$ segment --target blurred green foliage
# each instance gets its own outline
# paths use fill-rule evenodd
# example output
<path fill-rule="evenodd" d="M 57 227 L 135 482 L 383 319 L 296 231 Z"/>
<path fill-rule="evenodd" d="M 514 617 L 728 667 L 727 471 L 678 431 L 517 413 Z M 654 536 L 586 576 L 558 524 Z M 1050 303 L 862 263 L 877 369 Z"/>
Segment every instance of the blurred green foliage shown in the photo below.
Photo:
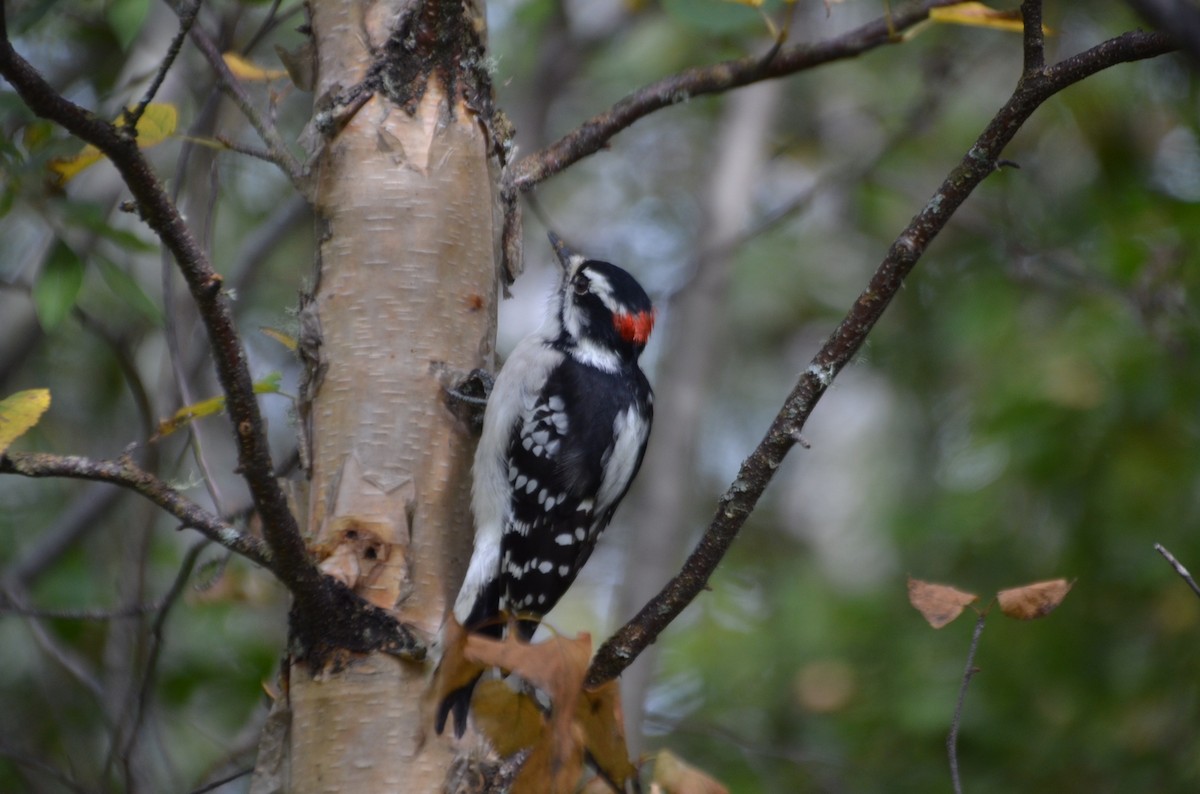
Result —
<path fill-rule="evenodd" d="M 706 592 L 665 636 L 647 721 L 650 747 L 667 746 L 739 791 L 872 792 L 948 790 L 945 741 L 965 664 L 973 613 L 936 632 L 905 602 L 906 573 L 981 593 L 1061 575 L 1078 581 L 1059 610 L 1029 624 L 989 615 L 965 707 L 958 750 L 966 791 L 1200 791 L 1200 603 L 1152 548 L 1158 541 L 1200 571 L 1200 375 L 1195 295 L 1200 286 L 1200 83 L 1180 59 L 1164 58 L 1105 71 L 1041 108 L 1005 154 L 1015 164 L 987 179 L 930 249 L 854 364 L 835 384 L 806 429 L 814 448 L 795 451 Z M 808 194 L 790 213 L 739 246 L 722 324 L 723 353 L 701 444 L 692 521 L 698 530 L 821 339 L 835 326 L 899 230 L 925 203 L 1013 87 L 1020 64 L 1019 36 L 949 26 L 785 81 L 752 225 Z M 57 196 L 44 183 L 45 161 L 72 150 L 60 131 L 44 128 L 0 89 L 2 326 L 24 348 L 0 347 L 3 393 L 40 385 L 53 389 L 55 406 L 20 448 L 113 457 L 182 405 L 164 357 L 162 288 L 157 249 L 142 227 L 116 210 L 103 165 Z M 723 3 L 630 3 L 570 19 L 550 0 L 492 2 L 497 89 L 526 153 L 642 85 L 684 67 L 766 49 L 768 32 L 757 10 Z M 189 585 L 167 621 L 148 703 L 147 779 L 186 792 L 228 759 L 245 766 L 284 638 L 283 596 L 262 574 L 235 560 L 208 592 Z M 108 764 L 111 728 L 129 702 L 127 671 L 146 664 L 153 614 L 112 621 L 32 620 L 7 613 L 0 617 L 0 790 L 63 790 L 5 755 L 42 758 L 82 781 L 119 779 Z M 583 249 L 630 264 L 661 295 L 686 282 L 724 99 L 708 97 L 659 112 L 539 191 Z M 135 500 L 121 499 L 30 588 L 37 608 L 102 610 L 155 601 L 169 588 L 193 539 Z M 75 98 L 107 115 L 136 96 L 111 52 L 148 46 L 157 54 L 172 28 L 164 9 L 127 0 L 81 4 L 69 14 L 50 3 L 14 4 L 9 23 L 28 55 Z M 183 185 L 215 185 L 208 240 L 223 274 L 289 192 L 277 174 L 227 152 L 196 171 L 175 172 L 178 142 L 151 154 L 160 170 Z M 282 326 L 310 267 L 311 233 L 301 223 L 248 272 L 237 302 L 240 327 Z M 0 572 L 12 570 L 86 490 L 74 482 L 0 480 Z M 1060 3 L 1048 6 L 1051 57 L 1063 57 L 1137 24 L 1119 4 Z M 873 2 L 800 8 L 792 40 L 820 40 L 882 12 Z M 162 471 L 196 499 L 208 499 L 184 438 L 169 438 L 155 454 Z M 202 434 L 230 511 L 243 503 L 221 417 Z M 200 66 L 184 60 L 189 76 L 171 97 L 186 124 L 202 117 L 211 86 Z M 244 44 L 269 9 L 216 3 L 230 47 Z M 292 366 L 278 346 L 248 334 L 256 378 Z M 96 670 L 114 706 L 64 670 L 63 648 Z M 291 95 L 281 106 L 280 124 L 297 136 L 310 98 Z M 287 408 L 275 410 L 272 427 L 277 459 L 290 448 Z M 265 43 L 296 44 L 292 23 L 276 27 Z M 841 490 L 804 491 L 818 477 L 834 477 Z M 235 136 L 243 122 L 228 112 L 216 128 Z M 820 518 L 823 499 L 842 507 L 841 519 Z M 185 349 L 202 349 L 203 338 L 184 325 Z M 201 374 L 194 400 L 217 393 Z M 130 383 L 129 368 L 141 371 L 146 398 Z"/>

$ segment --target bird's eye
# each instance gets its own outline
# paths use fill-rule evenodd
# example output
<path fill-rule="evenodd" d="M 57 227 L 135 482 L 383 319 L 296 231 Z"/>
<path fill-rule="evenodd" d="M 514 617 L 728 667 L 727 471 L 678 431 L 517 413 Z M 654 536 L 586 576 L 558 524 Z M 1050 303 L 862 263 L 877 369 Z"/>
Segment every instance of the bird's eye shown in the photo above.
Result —
<path fill-rule="evenodd" d="M 582 296 L 588 292 L 590 287 L 590 283 L 587 277 L 581 274 L 573 278 L 573 288 L 575 293 Z"/>

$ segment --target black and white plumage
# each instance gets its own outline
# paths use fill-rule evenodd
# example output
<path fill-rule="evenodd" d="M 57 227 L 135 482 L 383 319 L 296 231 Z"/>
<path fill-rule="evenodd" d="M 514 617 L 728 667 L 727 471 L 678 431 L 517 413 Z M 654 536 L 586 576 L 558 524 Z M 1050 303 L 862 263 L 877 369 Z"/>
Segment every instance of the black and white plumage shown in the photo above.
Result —
<path fill-rule="evenodd" d="M 485 411 L 483 431 L 474 462 L 473 509 L 476 527 L 474 553 L 454 607 L 455 619 L 467 629 L 500 637 L 504 628 L 501 611 L 519 618 L 518 631 L 526 641 L 535 633 L 538 618 L 553 607 L 575 579 L 629 487 L 642 462 L 652 421 L 652 391 L 637 362 L 653 328 L 654 310 L 644 290 L 630 274 L 615 265 L 586 258 L 567 249 L 555 235 L 550 236 L 564 273 L 542 328 L 519 343 L 498 374 Z M 453 693 L 438 707 L 437 730 L 441 732 L 450 711 L 454 713 L 455 733 L 462 736 L 473 685 Z"/>

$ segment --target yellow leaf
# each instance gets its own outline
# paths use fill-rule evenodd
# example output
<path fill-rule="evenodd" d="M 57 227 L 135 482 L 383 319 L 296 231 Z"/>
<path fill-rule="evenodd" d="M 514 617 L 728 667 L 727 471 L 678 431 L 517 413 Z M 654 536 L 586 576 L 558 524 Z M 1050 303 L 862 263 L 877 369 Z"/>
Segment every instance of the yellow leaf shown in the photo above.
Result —
<path fill-rule="evenodd" d="M 232 52 L 226 52 L 222 57 L 230 71 L 237 78 L 247 81 L 269 81 L 286 77 L 288 72 L 284 69 L 265 69 Z"/>
<path fill-rule="evenodd" d="M 298 344 L 295 338 L 280 330 L 270 327 L 260 327 L 260 331 L 267 336 L 281 344 L 291 351 L 296 351 Z"/>
<path fill-rule="evenodd" d="M 932 627 L 941 628 L 958 617 L 966 606 L 978 600 L 978 596 L 957 589 L 950 586 L 931 583 L 909 577 L 907 586 L 910 603 L 917 609 Z"/>
<path fill-rule="evenodd" d="M 50 405 L 51 398 L 49 389 L 32 389 L 15 393 L 0 401 L 0 453 L 3 453 L 12 442 L 38 423 L 40 418 Z"/>
<path fill-rule="evenodd" d="M 176 107 L 168 103 L 149 103 L 136 126 L 138 144 L 140 148 L 148 148 L 156 145 L 171 136 L 176 128 L 178 115 Z M 87 144 L 79 154 L 71 158 L 54 159 L 48 164 L 48 168 L 55 174 L 59 185 L 63 185 L 84 170 L 105 157 L 93 144 Z M 118 124 L 122 123 L 124 113 L 114 121 Z"/>
<path fill-rule="evenodd" d="M 756 8 L 762 7 L 763 0 L 725 0 L 727 2 L 744 5 Z"/>
<path fill-rule="evenodd" d="M 1020 11 L 1015 9 L 1006 11 L 993 9 L 980 2 L 964 2 L 944 7 L 931 9 L 928 16 L 932 21 L 980 27 L 1021 33 L 1024 27 Z M 1043 28 L 1048 34 L 1049 29 Z"/>
<path fill-rule="evenodd" d="M 172 433 L 194 420 L 210 416 L 219 413 L 225 409 L 226 400 L 224 396 L 215 396 L 179 409 L 170 419 L 161 421 L 152 440 L 156 440 Z M 280 391 L 280 373 L 273 373 L 267 377 L 252 384 L 253 390 L 256 394 L 276 393 Z"/>
<path fill-rule="evenodd" d="M 167 103 L 150 103 L 136 124 L 138 148 L 149 148 L 165 140 L 173 134 L 177 126 L 178 114 L 174 105 Z M 118 124 L 122 119 L 118 118 Z"/>

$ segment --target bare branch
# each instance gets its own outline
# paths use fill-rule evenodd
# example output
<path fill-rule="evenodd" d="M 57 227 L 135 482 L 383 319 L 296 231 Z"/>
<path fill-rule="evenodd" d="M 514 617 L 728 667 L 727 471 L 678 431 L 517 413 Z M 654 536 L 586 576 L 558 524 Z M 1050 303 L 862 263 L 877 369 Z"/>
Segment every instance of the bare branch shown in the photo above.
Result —
<path fill-rule="evenodd" d="M 194 25 L 190 32 L 193 42 L 209 64 L 217 79 L 219 87 L 231 99 L 267 146 L 268 159 L 280 168 L 302 195 L 308 195 L 309 191 L 303 178 L 303 168 L 290 151 L 274 124 L 260 113 L 242 84 L 231 72 L 215 42 L 200 25 Z"/>
<path fill-rule="evenodd" d="M 272 551 L 258 538 L 246 534 L 202 508 L 153 475 L 139 468 L 129 459 L 96 461 L 87 458 L 39 453 L 8 453 L 0 457 L 0 473 L 12 473 L 34 478 L 53 477 L 65 477 L 106 482 L 136 491 L 181 521 L 183 526 L 196 529 L 211 540 L 272 571 L 276 570 Z"/>
<path fill-rule="evenodd" d="M 800 434 L 815 405 L 844 366 L 853 358 L 923 253 L 975 187 L 998 168 L 1001 152 L 1035 110 L 1052 95 L 1098 71 L 1116 64 L 1153 57 L 1172 50 L 1174 45 L 1164 34 L 1139 32 L 1126 33 L 1036 73 L 1025 72 L 1013 93 L 923 209 L 898 236 L 869 283 L 804 372 L 757 448 L 746 458 L 730 488 L 720 497 L 713 520 L 681 570 L 638 614 L 603 644 L 594 657 L 587 682 L 592 687 L 618 676 L 706 586 L 709 579 Z"/>
<path fill-rule="evenodd" d="M 953 788 L 955 794 L 962 794 L 962 789 L 958 766 L 957 749 L 957 742 L 963 707 L 968 686 L 971 680 L 978 671 L 974 664 L 974 660 L 987 616 L 987 612 L 980 612 L 975 625 L 967 657 L 965 668 L 953 717 L 950 731 L 947 738 L 947 749 Z"/>
<path fill-rule="evenodd" d="M 189 32 L 197 17 L 202 0 L 190 0 L 192 1 L 179 10 L 180 25 L 151 83 L 136 107 L 125 111 L 124 118 L 125 133 L 133 135 L 138 122 L 148 106 L 153 100 L 175 61 Z"/>
<path fill-rule="evenodd" d="M 1155 543 L 1154 547 L 1167 561 L 1172 566 L 1176 572 L 1189 586 L 1197 596 L 1200 596 L 1200 587 L 1190 573 L 1187 568 L 1174 557 L 1172 553 L 1159 543 Z"/>
<path fill-rule="evenodd" d="M 1194 67 L 1200 68 L 1200 6 L 1190 0 L 1127 0 L 1128 4 L 1134 8 L 1144 19 L 1156 28 L 1171 36 L 1190 57 Z"/>
<path fill-rule="evenodd" d="M 1045 66 L 1044 37 L 1043 27 L 1042 0 L 1023 0 L 1021 7 L 1021 11 L 1024 28 L 1023 34 L 1024 72 L 1027 74 L 1039 71 Z"/>
<path fill-rule="evenodd" d="M 245 479 L 264 525 L 264 534 L 271 549 L 269 557 L 260 550 L 245 550 L 274 563 L 273 570 L 294 593 L 303 590 L 316 593 L 320 575 L 308 556 L 295 519 L 275 477 L 262 420 L 246 359 L 227 299 L 223 295 L 223 283 L 135 143 L 112 124 L 59 95 L 13 48 L 8 38 L 2 4 L 0 7 L 0 73 L 11 83 L 28 107 L 36 114 L 57 123 L 81 139 L 96 146 L 112 161 L 135 198 L 139 213 L 175 257 L 207 329 L 219 380 L 227 398 L 227 407 L 235 432 L 240 472 Z M 220 530 L 205 522 L 219 536 Z"/>
<path fill-rule="evenodd" d="M 894 33 L 907 29 L 926 19 L 930 8 L 951 4 L 957 0 L 923 0 L 915 5 L 890 16 L 878 19 L 836 38 L 815 44 L 800 44 L 782 48 L 770 59 L 755 55 L 701 67 L 695 67 L 659 80 L 628 95 L 608 110 L 593 117 L 555 143 L 518 161 L 506 176 L 506 188 L 524 193 L 574 163 L 602 149 L 613 136 L 654 111 L 703 95 L 716 94 L 763 80 L 785 76 L 831 62 L 855 57 L 875 48 L 898 41 Z"/>

